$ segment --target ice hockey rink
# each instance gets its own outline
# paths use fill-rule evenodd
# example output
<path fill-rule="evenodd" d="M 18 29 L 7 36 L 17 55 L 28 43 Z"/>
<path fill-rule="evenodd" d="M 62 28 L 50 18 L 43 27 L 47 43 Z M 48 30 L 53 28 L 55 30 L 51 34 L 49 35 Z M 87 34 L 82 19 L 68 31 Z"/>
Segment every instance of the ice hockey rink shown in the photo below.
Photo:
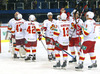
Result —
<path fill-rule="evenodd" d="M 86 58 L 84 64 L 84 69 L 81 71 L 77 71 L 73 68 L 78 64 L 74 63 L 72 64 L 68 64 L 67 68 L 66 66 L 66 70 L 62 70 L 54 69 L 53 66 L 55 63 L 55 61 L 50 62 L 49 60 L 48 62 L 47 56 L 47 52 L 44 48 L 40 41 L 38 41 L 37 54 L 37 58 L 36 62 L 32 62 L 32 61 L 25 62 L 23 58 L 15 59 L 12 58 L 11 53 L 8 52 L 9 48 L 9 42 L 2 42 L 2 53 L 0 55 L 0 74 L 100 74 L 100 39 L 97 39 L 95 49 L 97 57 L 97 61 L 98 67 L 95 69 L 88 70 L 87 66 L 91 64 L 91 62 L 88 54 L 87 53 Z M 68 60 L 71 59 L 70 55 L 68 59 Z M 70 51 L 71 50 L 67 51 L 70 52 Z"/>

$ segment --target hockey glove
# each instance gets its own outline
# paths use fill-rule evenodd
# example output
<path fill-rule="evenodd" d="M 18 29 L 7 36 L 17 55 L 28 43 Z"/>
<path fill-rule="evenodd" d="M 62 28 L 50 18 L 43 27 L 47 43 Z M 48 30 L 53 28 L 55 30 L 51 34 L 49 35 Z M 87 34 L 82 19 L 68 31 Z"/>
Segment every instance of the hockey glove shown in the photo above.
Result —
<path fill-rule="evenodd" d="M 42 38 L 42 34 L 39 34 L 39 38 L 38 36 L 39 42 Z"/>

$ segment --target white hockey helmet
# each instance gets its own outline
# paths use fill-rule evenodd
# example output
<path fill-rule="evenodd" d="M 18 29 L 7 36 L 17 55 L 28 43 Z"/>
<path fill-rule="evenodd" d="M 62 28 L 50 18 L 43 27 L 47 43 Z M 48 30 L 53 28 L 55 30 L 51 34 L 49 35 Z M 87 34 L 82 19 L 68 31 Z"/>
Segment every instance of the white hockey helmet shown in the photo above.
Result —
<path fill-rule="evenodd" d="M 47 16 L 52 15 L 53 17 L 53 13 L 52 12 L 48 12 Z"/>
<path fill-rule="evenodd" d="M 22 19 L 22 14 L 18 14 L 17 19 Z"/>
<path fill-rule="evenodd" d="M 78 15 L 79 13 L 75 8 L 71 13 L 71 16 L 73 16 L 73 14 L 77 11 Z"/>
<path fill-rule="evenodd" d="M 33 15 L 30 15 L 29 17 L 29 21 L 33 21 L 37 18 Z"/>
<path fill-rule="evenodd" d="M 57 14 L 57 19 L 62 16 L 58 15 Z"/>
<path fill-rule="evenodd" d="M 88 18 L 92 18 L 91 19 L 94 17 L 94 13 L 90 11 L 89 10 L 86 14 L 86 17 L 88 14 Z"/>
<path fill-rule="evenodd" d="M 62 13 L 61 16 L 61 17 L 62 20 L 66 20 L 67 18 L 67 14 L 66 13 Z"/>
<path fill-rule="evenodd" d="M 15 12 L 14 16 L 16 17 L 19 13 L 20 14 L 19 12 Z"/>

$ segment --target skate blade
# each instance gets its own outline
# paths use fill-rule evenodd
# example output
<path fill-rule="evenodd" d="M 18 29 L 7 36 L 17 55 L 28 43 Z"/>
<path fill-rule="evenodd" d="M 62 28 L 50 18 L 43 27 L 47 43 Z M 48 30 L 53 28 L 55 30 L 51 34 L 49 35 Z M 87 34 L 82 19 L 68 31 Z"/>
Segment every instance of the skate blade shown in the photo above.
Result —
<path fill-rule="evenodd" d="M 47 61 L 52 62 L 52 60 L 49 60 Z"/>
<path fill-rule="evenodd" d="M 66 70 L 66 67 L 61 67 L 61 69 Z"/>
<path fill-rule="evenodd" d="M 83 69 L 76 69 L 75 67 L 75 71 L 83 71 Z"/>
<path fill-rule="evenodd" d="M 94 67 L 92 68 L 88 68 L 88 70 L 96 70 L 97 68 L 98 67 Z"/>
<path fill-rule="evenodd" d="M 19 57 L 14 58 L 13 56 L 13 59 L 19 59 L 21 57 Z"/>
<path fill-rule="evenodd" d="M 53 67 L 54 69 L 61 70 L 61 68 L 59 67 Z"/>
<path fill-rule="evenodd" d="M 25 58 L 25 56 L 21 57 L 19 58 Z"/>
<path fill-rule="evenodd" d="M 77 64 L 77 62 L 67 62 L 70 64 Z"/>
<path fill-rule="evenodd" d="M 36 60 L 32 60 L 32 62 L 36 62 Z"/>
<path fill-rule="evenodd" d="M 27 62 L 28 63 L 29 62 L 33 62 L 30 60 L 25 61 L 27 60 L 24 61 Z"/>
<path fill-rule="evenodd" d="M 31 62 L 33 60 L 29 59 L 31 60 L 25 60 L 25 62 Z"/>

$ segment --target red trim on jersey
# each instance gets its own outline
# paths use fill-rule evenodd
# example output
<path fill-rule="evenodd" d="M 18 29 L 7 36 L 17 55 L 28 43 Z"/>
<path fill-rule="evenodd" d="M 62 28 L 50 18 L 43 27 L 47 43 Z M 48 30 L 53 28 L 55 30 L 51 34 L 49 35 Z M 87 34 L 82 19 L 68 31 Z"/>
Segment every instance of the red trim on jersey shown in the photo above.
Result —
<path fill-rule="evenodd" d="M 63 57 L 68 57 L 68 55 L 67 54 L 63 54 Z"/>
<path fill-rule="evenodd" d="M 8 26 L 8 30 L 11 30 L 13 28 L 9 28 Z"/>
<path fill-rule="evenodd" d="M 11 31 L 11 33 L 15 33 L 15 31 Z"/>
<path fill-rule="evenodd" d="M 56 32 L 53 32 L 55 33 L 53 34 L 58 36 L 60 34 Z"/>
<path fill-rule="evenodd" d="M 35 49 L 31 51 L 34 52 L 32 53 L 36 52 L 36 49 Z"/>
<path fill-rule="evenodd" d="M 52 48 L 46 48 L 49 50 L 53 50 L 54 52 L 54 49 Z"/>
<path fill-rule="evenodd" d="M 30 52 L 30 50 L 28 49 L 26 49 L 26 52 Z"/>
<path fill-rule="evenodd" d="M 90 57 L 91 60 L 95 60 L 96 58 L 96 56 L 92 57 Z"/>
<path fill-rule="evenodd" d="M 78 52 L 78 55 L 80 55 L 80 52 Z"/>
<path fill-rule="evenodd" d="M 70 53 L 73 55 L 75 55 L 75 51 Z"/>
<path fill-rule="evenodd" d="M 36 29 L 37 32 L 40 32 L 40 29 Z"/>
<path fill-rule="evenodd" d="M 85 58 L 80 56 L 79 59 L 84 61 L 85 59 Z"/>
<path fill-rule="evenodd" d="M 19 51 L 19 49 L 15 48 L 15 51 Z"/>
<path fill-rule="evenodd" d="M 45 27 L 41 28 L 45 31 L 47 30 L 47 27 Z"/>
<path fill-rule="evenodd" d="M 84 33 L 86 36 L 90 34 L 84 30 Z"/>
<path fill-rule="evenodd" d="M 55 54 L 56 58 L 61 56 L 60 55 L 60 54 Z"/>

